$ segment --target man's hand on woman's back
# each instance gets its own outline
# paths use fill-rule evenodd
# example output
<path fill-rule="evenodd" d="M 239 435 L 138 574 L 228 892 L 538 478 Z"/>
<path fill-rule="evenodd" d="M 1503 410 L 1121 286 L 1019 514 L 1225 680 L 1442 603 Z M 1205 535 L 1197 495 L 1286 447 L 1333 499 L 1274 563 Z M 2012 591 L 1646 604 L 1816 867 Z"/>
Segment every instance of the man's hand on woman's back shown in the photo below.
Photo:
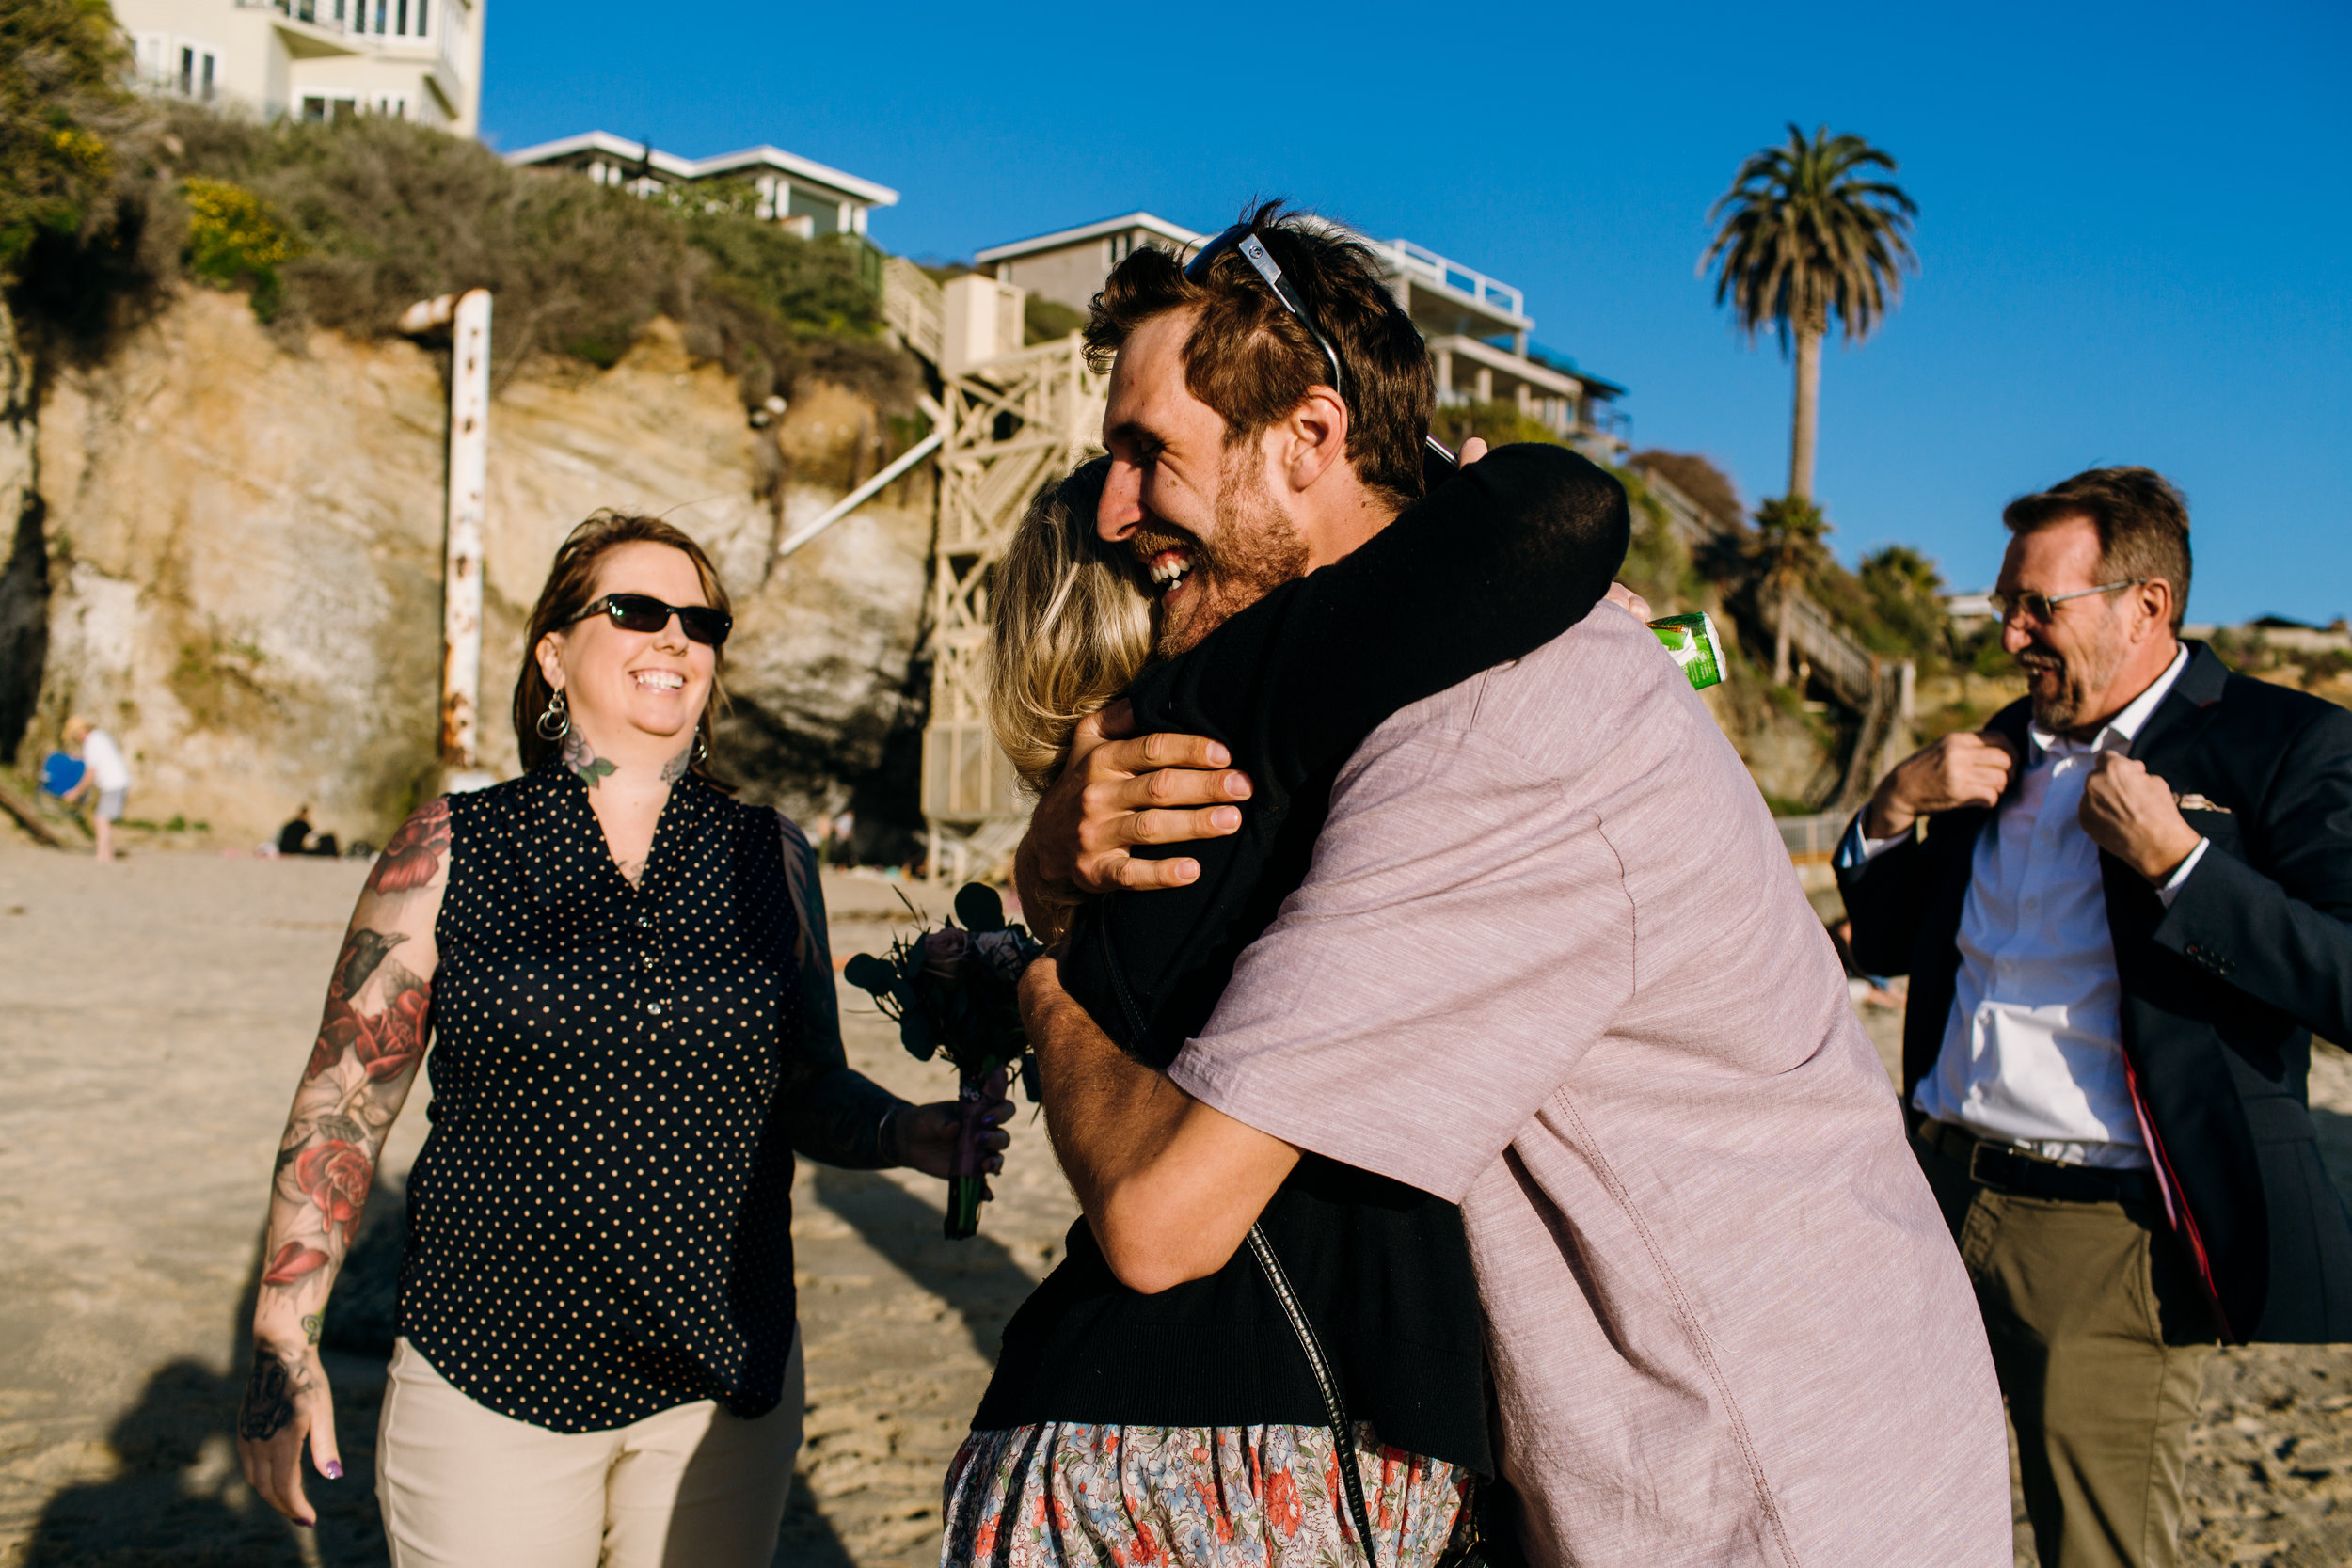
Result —
<path fill-rule="evenodd" d="M 1184 842 L 1230 835 L 1242 824 L 1237 802 L 1250 797 L 1250 781 L 1230 766 L 1231 756 L 1224 745 L 1203 736 L 1175 734 L 1132 735 L 1132 713 L 1122 701 L 1081 721 L 1073 736 L 1071 761 L 1056 784 L 1041 797 L 1016 861 L 1016 881 L 1025 908 L 1068 907 L 1088 896 L 1120 889 L 1139 890 L 1183 886 L 1199 877 L 1199 863 L 1189 859 L 1144 860 L 1130 853 L 1136 846 Z"/>

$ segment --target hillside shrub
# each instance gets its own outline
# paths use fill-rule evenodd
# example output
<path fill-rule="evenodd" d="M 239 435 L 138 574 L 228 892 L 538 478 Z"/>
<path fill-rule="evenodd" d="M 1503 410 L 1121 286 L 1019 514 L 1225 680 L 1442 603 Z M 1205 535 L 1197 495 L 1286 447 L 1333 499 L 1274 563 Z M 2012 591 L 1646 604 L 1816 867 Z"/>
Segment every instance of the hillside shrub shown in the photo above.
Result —
<path fill-rule="evenodd" d="M 657 313 L 679 322 L 693 353 L 726 365 L 749 406 L 790 391 L 803 374 L 841 383 L 889 411 L 911 409 L 920 382 L 912 360 L 882 338 L 878 302 L 861 278 L 863 240 L 802 240 L 751 214 L 748 190 L 694 191 L 687 200 L 645 200 L 569 174 L 512 168 L 485 147 L 389 116 L 262 125 L 248 117 L 129 98 L 98 101 L 88 115 L 112 117 L 113 184 L 67 234 L 54 223 L 23 250 L 9 299 L 37 345 L 101 357 L 115 336 L 161 304 L 179 277 L 251 290 L 255 309 L 291 347 L 318 326 L 362 338 L 390 335 L 409 305 L 480 286 L 498 296 L 493 372 L 502 381 L 536 354 L 612 365 Z M 22 67 L 0 67 L 0 107 Z M 73 9 L 82 0 L 20 0 L 37 8 Z"/>
<path fill-rule="evenodd" d="M 0 276 L 10 272 L 40 235 L 75 235 L 93 215 L 102 215 L 119 167 L 108 133 L 135 107 L 119 82 L 129 53 L 103 0 L 9 0 L 0 8 Z"/>
<path fill-rule="evenodd" d="M 1085 313 L 1067 305 L 1037 294 L 1029 294 L 1024 302 L 1024 335 L 1025 346 L 1065 339 L 1085 326 L 1087 318 Z"/>
<path fill-rule="evenodd" d="M 1457 451 L 1472 436 L 1485 438 L 1491 447 L 1526 441 L 1565 446 L 1566 441 L 1548 426 L 1521 413 L 1515 404 L 1502 399 L 1486 402 L 1470 402 L 1438 407 L 1432 424 L 1432 433 Z"/>
<path fill-rule="evenodd" d="M 189 215 L 187 262 L 190 274 L 224 287 L 250 286 L 255 312 L 264 321 L 274 318 L 282 304 L 283 290 L 278 268 L 302 252 L 257 193 L 225 181 L 192 176 L 181 183 Z"/>
<path fill-rule="evenodd" d="M 1745 526 L 1748 514 L 1734 482 L 1717 464 L 1703 455 L 1651 449 L 1632 454 L 1628 466 L 1656 471 L 1724 529 L 1739 530 Z"/>

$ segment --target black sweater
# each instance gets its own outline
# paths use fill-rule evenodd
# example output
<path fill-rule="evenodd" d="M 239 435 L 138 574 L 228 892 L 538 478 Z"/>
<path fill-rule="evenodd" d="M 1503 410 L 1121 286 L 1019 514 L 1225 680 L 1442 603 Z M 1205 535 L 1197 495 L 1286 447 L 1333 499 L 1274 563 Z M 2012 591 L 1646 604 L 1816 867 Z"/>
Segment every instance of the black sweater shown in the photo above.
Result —
<path fill-rule="evenodd" d="M 1130 691 L 1141 730 L 1200 733 L 1224 741 L 1255 786 L 1237 834 L 1160 850 L 1197 858 L 1202 875 L 1184 889 L 1108 897 L 1080 915 L 1062 970 L 1063 984 L 1123 1050 L 1160 1068 L 1207 1022 L 1238 958 L 1305 876 L 1337 772 L 1368 734 L 1393 712 L 1549 641 L 1594 608 L 1623 560 L 1629 531 L 1623 490 L 1602 470 L 1562 448 L 1502 448 L 1416 505 L 1343 561 L 1277 589 L 1184 655 L 1149 670 Z M 1308 1153 L 1262 1212 L 1261 1223 L 1336 1365 L 1351 1416 L 1373 1422 L 1385 1444 L 1490 1473 L 1480 1319 L 1458 1209 L 1387 1179 Z M 995 1430 L 1047 1421 L 1200 1426 L 1323 1423 L 1321 1401 L 1290 1325 L 1246 1250 L 1216 1275 L 1147 1297 L 1120 1286 L 1083 1219 L 1070 1230 L 1067 1258 L 1015 1315 L 975 1429 Z"/>

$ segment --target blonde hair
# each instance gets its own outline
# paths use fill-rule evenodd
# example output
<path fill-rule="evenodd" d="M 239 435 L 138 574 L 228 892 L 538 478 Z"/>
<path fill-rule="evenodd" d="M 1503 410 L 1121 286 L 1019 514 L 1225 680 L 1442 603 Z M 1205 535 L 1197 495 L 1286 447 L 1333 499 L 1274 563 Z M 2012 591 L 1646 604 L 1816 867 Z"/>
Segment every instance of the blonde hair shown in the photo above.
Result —
<path fill-rule="evenodd" d="M 1040 793 L 1057 778 L 1066 763 L 1076 723 L 1121 693 L 1146 665 L 1152 645 L 1147 578 L 1132 555 L 1100 539 L 1094 520 L 1109 459 L 1089 462 L 1033 500 L 993 574 L 988 686 L 989 718 L 996 738 L 1026 788 Z"/>

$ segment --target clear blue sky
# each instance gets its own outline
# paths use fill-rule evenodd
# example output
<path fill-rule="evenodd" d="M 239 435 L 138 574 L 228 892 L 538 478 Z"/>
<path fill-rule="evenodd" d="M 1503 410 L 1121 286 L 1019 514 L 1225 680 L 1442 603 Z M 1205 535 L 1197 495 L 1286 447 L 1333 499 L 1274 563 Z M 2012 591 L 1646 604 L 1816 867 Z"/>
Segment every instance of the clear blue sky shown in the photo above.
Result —
<path fill-rule="evenodd" d="M 1774 346 L 1741 347 L 1693 269 L 1708 235 L 1704 215 L 1744 155 L 1798 123 L 1859 133 L 1895 155 L 1918 204 L 1922 268 L 1888 325 L 1863 349 L 1825 354 L 1819 489 L 1847 560 L 1890 540 L 1923 546 L 1957 587 L 1987 587 L 1999 563 L 2001 503 L 2095 463 L 2149 463 L 2189 492 L 2198 564 L 2190 617 L 2233 622 L 2269 611 L 2326 622 L 2352 605 L 2352 7 L 2319 4 L 1735 8 L 1441 6 L 757 6 L 721 0 L 669 12 L 603 0 L 490 0 L 485 135 L 504 149 L 596 127 L 694 157 L 766 141 L 900 190 L 872 232 L 890 250 L 936 259 L 1140 207 L 1200 229 L 1220 226 L 1251 193 L 1288 195 L 1382 237 L 1403 234 L 1523 289 L 1541 342 L 1629 387 L 1635 444 L 1705 452 L 1728 467 L 1751 503 L 1786 487 L 1789 375 Z"/>

